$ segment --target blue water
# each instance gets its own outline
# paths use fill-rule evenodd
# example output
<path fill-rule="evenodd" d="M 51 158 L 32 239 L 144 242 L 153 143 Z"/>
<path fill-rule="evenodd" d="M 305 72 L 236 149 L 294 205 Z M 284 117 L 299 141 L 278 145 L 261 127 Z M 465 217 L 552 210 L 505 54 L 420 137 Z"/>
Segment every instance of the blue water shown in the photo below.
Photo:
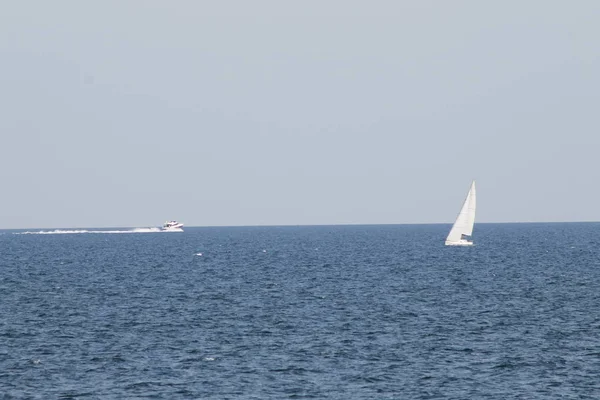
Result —
<path fill-rule="evenodd" d="M 442 246 L 449 225 L 204 228 L 188 228 L 182 233 L 16 235 L 6 230 L 0 237 L 0 399 L 272 399 L 295 398 L 340 399 L 600 399 L 600 223 L 572 223 L 568 224 L 477 224 L 475 234 L 476 247 L 460 248 Z"/>

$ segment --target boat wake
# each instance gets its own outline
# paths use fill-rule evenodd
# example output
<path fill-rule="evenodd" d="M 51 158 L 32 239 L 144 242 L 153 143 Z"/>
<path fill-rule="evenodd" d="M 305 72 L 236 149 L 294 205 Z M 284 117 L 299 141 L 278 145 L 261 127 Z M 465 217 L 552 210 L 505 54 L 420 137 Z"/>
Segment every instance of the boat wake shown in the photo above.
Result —
<path fill-rule="evenodd" d="M 119 234 L 142 233 L 157 233 L 180 232 L 184 231 L 181 229 L 177 229 L 165 230 L 158 228 L 137 228 L 126 230 L 62 230 L 60 229 L 44 231 L 46 230 L 36 231 L 17 232 L 14 234 L 18 234 L 22 235 L 25 234 L 42 235 L 65 234 Z"/>

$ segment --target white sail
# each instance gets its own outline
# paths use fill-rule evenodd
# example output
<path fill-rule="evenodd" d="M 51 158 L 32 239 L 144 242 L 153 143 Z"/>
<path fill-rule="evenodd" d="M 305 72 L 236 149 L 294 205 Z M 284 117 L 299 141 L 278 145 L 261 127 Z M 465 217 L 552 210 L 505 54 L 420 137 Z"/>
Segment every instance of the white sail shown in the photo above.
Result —
<path fill-rule="evenodd" d="M 475 181 L 473 181 L 469 191 L 458 216 L 445 242 L 446 245 L 470 245 L 474 242 L 463 239 L 463 235 L 470 236 L 472 235 L 473 227 L 475 219 L 476 205 L 476 196 Z"/>

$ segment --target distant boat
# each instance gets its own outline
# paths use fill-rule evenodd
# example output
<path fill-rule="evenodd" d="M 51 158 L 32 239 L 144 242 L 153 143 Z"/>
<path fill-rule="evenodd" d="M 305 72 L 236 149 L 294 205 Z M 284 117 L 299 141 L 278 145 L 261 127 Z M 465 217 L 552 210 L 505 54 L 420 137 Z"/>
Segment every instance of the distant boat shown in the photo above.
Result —
<path fill-rule="evenodd" d="M 165 231 L 182 232 L 183 223 L 179 223 L 179 222 L 172 220 L 174 221 L 168 221 L 163 224 L 162 230 Z"/>
<path fill-rule="evenodd" d="M 473 241 L 468 240 L 472 235 L 475 218 L 476 206 L 476 196 L 475 181 L 473 181 L 470 187 L 470 189 L 459 213 L 450 232 L 445 241 L 445 245 L 456 246 L 468 246 L 473 245 Z"/>

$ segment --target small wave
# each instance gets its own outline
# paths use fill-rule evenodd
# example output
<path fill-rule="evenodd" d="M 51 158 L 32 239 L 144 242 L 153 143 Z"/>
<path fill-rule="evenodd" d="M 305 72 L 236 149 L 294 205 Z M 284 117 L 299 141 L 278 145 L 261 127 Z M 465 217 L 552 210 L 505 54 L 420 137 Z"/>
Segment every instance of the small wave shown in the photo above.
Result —
<path fill-rule="evenodd" d="M 165 232 L 158 228 L 136 228 L 129 232 L 136 233 L 148 233 L 163 232 Z"/>
<path fill-rule="evenodd" d="M 42 235 L 49 234 L 68 234 L 83 233 L 87 233 L 91 231 L 85 230 L 60 230 L 56 229 L 58 230 L 48 231 L 33 231 L 19 232 L 13 233 L 18 235 L 29 234 L 38 234 Z"/>
<path fill-rule="evenodd" d="M 135 229 L 123 230 L 63 230 L 59 229 L 46 231 L 43 230 L 39 231 L 35 231 L 17 232 L 13 234 L 23 235 L 25 234 L 32 235 L 42 235 L 65 234 L 117 234 L 140 233 L 155 233 L 178 232 L 183 232 L 183 229 L 176 230 L 166 231 L 159 228 L 133 228 Z"/>

